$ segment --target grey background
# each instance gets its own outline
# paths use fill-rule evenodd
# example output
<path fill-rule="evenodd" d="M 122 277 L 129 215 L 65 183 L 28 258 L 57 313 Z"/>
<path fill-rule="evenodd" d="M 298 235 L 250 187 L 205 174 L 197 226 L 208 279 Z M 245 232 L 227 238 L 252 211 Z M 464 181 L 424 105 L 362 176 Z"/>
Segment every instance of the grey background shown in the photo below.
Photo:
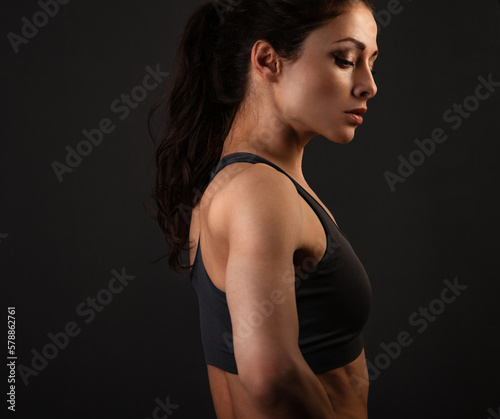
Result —
<path fill-rule="evenodd" d="M 146 117 L 148 109 L 169 84 L 169 76 L 122 121 L 109 105 L 142 83 L 148 65 L 171 73 L 174 52 L 186 19 L 200 0 L 68 2 L 15 54 L 7 33 L 21 33 L 23 15 L 29 20 L 42 8 L 34 1 L 7 2 L 2 9 L 1 109 L 2 113 L 0 252 L 4 307 L 16 306 L 17 364 L 31 368 L 33 351 L 41 352 L 50 341 L 49 333 L 60 333 L 73 321 L 80 330 L 37 375 L 30 375 L 27 386 L 17 372 L 15 417 L 86 418 L 150 418 L 159 400 L 179 405 L 170 416 L 182 418 L 214 418 L 200 338 L 197 299 L 189 281 L 169 270 L 165 260 L 152 264 L 165 251 L 162 233 L 142 208 L 143 201 L 152 209 L 149 198 L 154 178 L 153 144 L 147 134 Z M 378 42 L 381 53 L 376 66 L 379 92 L 353 142 L 342 147 L 319 137 L 307 144 L 303 166 L 308 183 L 336 217 L 371 277 L 374 298 L 372 312 L 364 334 L 367 358 L 375 366 L 385 345 L 396 340 L 401 331 L 407 331 L 413 341 L 370 382 L 369 418 L 486 418 L 499 409 L 499 276 L 496 268 L 499 226 L 497 217 L 500 86 L 456 130 L 442 118 L 445 111 L 474 94 L 480 76 L 500 81 L 500 7 L 498 1 L 402 1 L 390 21 L 381 20 Z M 435 128 L 442 128 L 449 137 L 392 193 L 384 177 L 385 171 L 397 172 L 400 154 L 406 158 L 416 148 L 414 140 L 428 138 Z M 109 118 L 116 128 L 59 183 L 51 164 L 65 161 L 67 145 L 74 148 L 84 137 L 81 130 L 97 128 L 102 118 Z M 123 270 L 135 278 L 91 319 L 78 313 L 76 307 L 108 286 L 113 270 Z M 467 288 L 422 330 L 410 322 L 411 315 L 440 297 L 446 280 L 455 279 Z M 376 2 L 379 10 L 388 10 L 389 0 Z"/>

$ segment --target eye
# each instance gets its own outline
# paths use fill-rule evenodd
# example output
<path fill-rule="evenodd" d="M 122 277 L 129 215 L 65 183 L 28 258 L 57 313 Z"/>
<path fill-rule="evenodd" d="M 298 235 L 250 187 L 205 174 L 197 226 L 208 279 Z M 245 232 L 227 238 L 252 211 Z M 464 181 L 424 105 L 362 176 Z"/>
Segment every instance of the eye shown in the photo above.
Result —
<path fill-rule="evenodd" d="M 334 55 L 335 60 L 338 66 L 342 68 L 354 67 L 355 64 L 352 62 L 342 58 L 340 56 L 336 55 Z"/>

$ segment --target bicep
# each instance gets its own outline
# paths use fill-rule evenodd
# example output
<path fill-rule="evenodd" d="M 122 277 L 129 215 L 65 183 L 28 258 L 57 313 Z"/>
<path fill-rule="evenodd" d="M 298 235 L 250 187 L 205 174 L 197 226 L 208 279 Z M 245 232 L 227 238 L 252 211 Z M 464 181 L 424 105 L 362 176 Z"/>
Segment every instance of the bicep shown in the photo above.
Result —
<path fill-rule="evenodd" d="M 290 353 L 293 349 L 293 345 L 298 342 L 298 323 L 295 299 L 293 263 L 279 263 L 275 260 L 259 260 L 254 257 L 249 257 L 253 249 L 249 247 L 247 252 L 241 249 L 230 251 L 226 273 L 226 294 L 232 325 L 234 352 L 238 369 L 242 376 L 256 368 L 264 371 L 281 371 L 286 369 L 286 365 L 277 364 L 277 362 L 288 362 L 283 356 Z"/>

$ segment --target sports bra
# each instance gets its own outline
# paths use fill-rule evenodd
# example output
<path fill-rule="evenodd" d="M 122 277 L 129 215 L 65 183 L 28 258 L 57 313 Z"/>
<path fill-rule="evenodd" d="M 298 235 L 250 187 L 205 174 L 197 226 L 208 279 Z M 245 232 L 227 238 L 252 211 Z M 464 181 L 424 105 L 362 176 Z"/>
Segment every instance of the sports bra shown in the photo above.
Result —
<path fill-rule="evenodd" d="M 313 267 L 305 269 L 295 264 L 295 290 L 299 329 L 298 345 L 305 360 L 315 374 L 343 366 L 356 359 L 360 354 L 364 346 L 362 332 L 368 318 L 372 300 L 372 290 L 366 271 L 353 250 L 348 240 L 321 205 L 287 173 L 275 164 L 260 156 L 245 152 L 236 152 L 223 157 L 211 172 L 209 181 L 204 190 L 217 173 L 226 166 L 238 162 L 265 163 L 286 175 L 295 185 L 298 192 L 312 208 L 320 220 L 324 228 L 327 240 L 326 249 L 322 259 Z M 196 254 L 189 276 L 198 298 L 201 335 L 205 362 L 234 374 L 238 374 L 233 347 L 231 320 L 225 293 L 214 285 L 204 267 L 199 238 Z"/>

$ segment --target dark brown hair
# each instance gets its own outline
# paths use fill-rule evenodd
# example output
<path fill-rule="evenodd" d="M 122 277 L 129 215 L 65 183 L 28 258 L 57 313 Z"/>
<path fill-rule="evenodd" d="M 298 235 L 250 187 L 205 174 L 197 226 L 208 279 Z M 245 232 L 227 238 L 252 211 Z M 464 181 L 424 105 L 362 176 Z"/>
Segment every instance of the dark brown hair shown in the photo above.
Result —
<path fill-rule="evenodd" d="M 181 274 L 183 269 L 189 269 L 192 265 L 182 263 L 182 252 L 189 249 L 189 229 L 192 210 L 198 203 L 211 172 L 220 159 L 224 142 L 240 105 L 246 97 L 251 50 L 256 41 L 266 39 L 282 58 L 293 62 L 300 57 L 304 41 L 310 33 L 346 11 L 355 2 L 362 2 L 373 12 L 374 6 L 371 0 L 226 0 L 222 1 L 208 1 L 197 8 L 189 17 L 176 52 L 174 76 L 169 89 L 150 110 L 148 120 L 149 133 L 156 143 L 151 127 L 153 114 L 165 103 L 166 107 L 161 116 L 166 124 L 165 132 L 156 148 L 156 183 L 152 196 L 157 208 L 156 215 L 149 214 L 160 226 L 169 248 L 167 254 L 169 266 L 176 272 Z"/>

